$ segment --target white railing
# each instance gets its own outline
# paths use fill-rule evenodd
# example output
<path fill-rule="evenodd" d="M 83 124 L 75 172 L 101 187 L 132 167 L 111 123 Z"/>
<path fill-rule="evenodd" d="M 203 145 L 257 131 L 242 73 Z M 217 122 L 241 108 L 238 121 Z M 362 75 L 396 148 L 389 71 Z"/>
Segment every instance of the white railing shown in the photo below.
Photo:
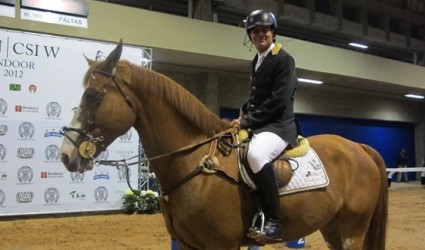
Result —
<path fill-rule="evenodd" d="M 421 176 L 425 177 L 425 167 L 409 167 L 405 168 L 387 168 L 386 171 L 389 172 L 388 175 L 388 179 L 391 179 L 392 177 L 395 173 L 408 172 L 422 172 Z"/>

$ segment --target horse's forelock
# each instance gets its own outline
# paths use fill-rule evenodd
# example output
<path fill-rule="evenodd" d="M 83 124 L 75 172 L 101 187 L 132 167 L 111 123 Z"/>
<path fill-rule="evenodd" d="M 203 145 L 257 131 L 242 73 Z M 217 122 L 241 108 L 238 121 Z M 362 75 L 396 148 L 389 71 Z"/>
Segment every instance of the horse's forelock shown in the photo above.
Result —
<path fill-rule="evenodd" d="M 88 87 L 89 79 L 92 73 L 102 65 L 103 61 L 93 61 L 93 63 L 89 64 L 89 67 L 85 74 L 83 78 L 83 80 L 82 84 L 84 89 Z"/>

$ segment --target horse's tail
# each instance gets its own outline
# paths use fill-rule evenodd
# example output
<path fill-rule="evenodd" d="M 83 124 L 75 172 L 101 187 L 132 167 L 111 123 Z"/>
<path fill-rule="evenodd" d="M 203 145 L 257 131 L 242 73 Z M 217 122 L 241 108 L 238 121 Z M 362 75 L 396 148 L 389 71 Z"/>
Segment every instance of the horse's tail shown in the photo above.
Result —
<path fill-rule="evenodd" d="M 386 170 L 386 166 L 384 161 L 382 157 L 376 150 L 369 146 L 361 143 L 362 148 L 368 153 L 379 168 L 380 176 L 380 180 L 381 190 L 379 195 L 379 199 L 372 218 L 369 227 L 368 231 L 365 238 L 363 250 L 364 249 L 385 250 L 386 241 L 386 233 L 388 217 L 388 186 Z"/>

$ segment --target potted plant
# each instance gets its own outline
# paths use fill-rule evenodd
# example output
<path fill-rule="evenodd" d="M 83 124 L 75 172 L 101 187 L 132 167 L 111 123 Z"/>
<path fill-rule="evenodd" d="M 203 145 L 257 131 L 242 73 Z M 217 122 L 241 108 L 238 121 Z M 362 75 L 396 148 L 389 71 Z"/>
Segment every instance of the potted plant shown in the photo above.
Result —
<path fill-rule="evenodd" d="M 153 214 L 159 212 L 159 201 L 158 194 L 151 190 L 142 190 L 144 191 L 137 190 L 131 191 L 133 190 L 127 190 L 123 197 L 123 205 L 124 211 L 130 214 L 142 213 Z"/>

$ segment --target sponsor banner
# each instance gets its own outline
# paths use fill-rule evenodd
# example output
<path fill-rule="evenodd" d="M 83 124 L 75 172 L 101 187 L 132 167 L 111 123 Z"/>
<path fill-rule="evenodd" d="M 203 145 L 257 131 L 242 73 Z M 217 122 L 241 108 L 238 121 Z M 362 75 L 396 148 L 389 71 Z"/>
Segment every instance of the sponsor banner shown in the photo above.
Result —
<path fill-rule="evenodd" d="M 27 214 L 56 213 L 121 209 L 122 196 L 127 188 L 125 169 L 118 169 L 108 166 L 96 166 L 94 170 L 86 173 L 69 173 L 60 161 L 59 153 L 63 137 L 60 132 L 63 126 L 68 126 L 83 92 L 81 81 L 89 66 L 83 54 L 92 59 L 102 60 L 117 45 L 105 43 L 0 29 L 0 216 Z M 120 137 L 105 151 L 99 155 L 99 159 L 121 159 L 134 156 L 139 152 L 139 139 L 136 131 L 132 129 Z M 141 48 L 124 46 L 122 57 L 132 62 L 140 65 L 146 52 Z M 131 186 L 138 187 L 138 166 L 132 166 L 129 173 Z"/>

